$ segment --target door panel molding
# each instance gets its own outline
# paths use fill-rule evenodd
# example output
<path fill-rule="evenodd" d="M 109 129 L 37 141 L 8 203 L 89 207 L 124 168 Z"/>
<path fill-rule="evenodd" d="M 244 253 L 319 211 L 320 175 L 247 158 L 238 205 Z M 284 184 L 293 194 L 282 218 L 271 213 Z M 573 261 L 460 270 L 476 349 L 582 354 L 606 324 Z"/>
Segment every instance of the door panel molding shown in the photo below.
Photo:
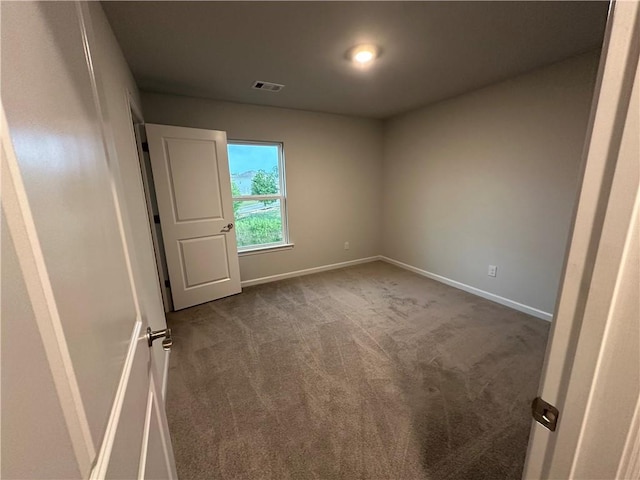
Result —
<path fill-rule="evenodd" d="M 201 221 L 218 220 L 223 218 L 223 200 L 219 191 L 212 190 L 206 185 L 217 185 L 220 181 L 218 170 L 218 158 L 216 154 L 216 141 L 209 141 L 163 136 L 163 145 L 166 161 L 166 171 L 172 199 L 172 208 L 175 224 Z M 171 153 L 172 145 L 184 147 L 188 146 L 207 147 L 212 151 L 191 152 L 195 159 L 188 158 L 193 165 L 182 165 L 173 162 L 184 162 L 185 152 L 177 152 Z M 209 166 L 206 162 L 207 157 L 215 159 L 215 164 Z M 194 193 L 198 195 L 199 201 L 195 202 L 191 201 Z M 181 160 L 177 158 L 179 153 L 182 153 Z M 191 215 L 188 210 L 197 210 Z M 189 190 L 184 195 L 182 190 Z M 193 192 L 194 188 L 198 192 Z M 189 205 L 185 205 L 188 201 Z"/>
<path fill-rule="evenodd" d="M 78 383 L 55 300 L 42 249 L 38 238 L 34 221 L 9 133 L 4 107 L 0 104 L 0 127 L 2 142 L 2 164 L 1 168 L 2 190 L 1 203 L 7 222 L 7 226 L 14 243 L 18 259 L 52 375 L 53 380 L 73 447 L 79 470 L 84 476 L 88 476 L 96 451 L 92 438 L 87 415 L 82 400 Z"/>
<path fill-rule="evenodd" d="M 180 249 L 180 259 L 182 267 L 184 283 L 184 288 L 189 289 L 228 280 L 230 276 L 230 269 L 228 259 L 228 252 L 225 235 L 213 235 L 186 239 L 182 239 L 178 241 Z M 216 248 L 215 244 L 209 246 L 213 248 L 206 248 L 205 243 L 214 243 L 221 244 Z M 212 270 L 217 267 L 218 273 Z M 205 270 L 207 264 L 209 268 Z"/>
<path fill-rule="evenodd" d="M 235 221 L 233 209 L 225 132 L 164 125 L 146 124 L 146 131 L 157 201 L 174 306 L 177 310 L 238 293 L 241 289 L 239 265 L 235 232 L 227 226 Z"/>
<path fill-rule="evenodd" d="M 138 479 L 153 478 L 163 478 L 176 479 L 177 476 L 173 451 L 169 448 L 171 444 L 167 423 L 164 419 L 164 400 L 159 391 L 153 377 L 150 380 L 150 384 L 145 421 L 145 432 L 143 438 L 143 442 L 140 451 L 140 457 Z M 159 448 L 163 450 L 162 461 L 158 459 L 148 458 L 158 451 Z M 149 477 L 150 465 L 154 471 L 153 476 Z M 157 442 L 161 445 L 158 447 Z"/>
<path fill-rule="evenodd" d="M 122 408 L 129 384 L 129 380 L 138 348 L 141 344 L 138 340 L 142 331 L 142 320 L 138 318 L 134 326 L 131 336 L 129 346 L 125 360 L 121 378 L 118 385 L 113 404 L 100 449 L 93 469 L 90 478 L 96 480 L 106 478 L 112 451 L 118 429 Z"/>
<path fill-rule="evenodd" d="M 640 396 L 635 408 L 635 414 L 627 436 L 625 449 L 623 453 L 618 471 L 615 478 L 640 478 Z"/>
<path fill-rule="evenodd" d="M 108 477 L 112 451 L 117 438 L 118 430 L 129 425 L 122 425 L 120 421 L 125 400 L 128 392 L 133 386 L 130 382 L 132 370 L 136 361 L 145 363 L 147 373 L 145 382 L 146 390 L 152 390 L 154 375 L 158 374 L 153 360 L 152 349 L 156 347 L 147 345 L 145 328 L 149 325 L 148 320 L 142 317 L 139 294 L 135 269 L 137 265 L 131 223 L 128 212 L 123 202 L 124 196 L 120 169 L 112 131 L 106 109 L 102 106 L 107 104 L 102 77 L 96 69 L 92 48 L 95 39 L 89 6 L 83 2 L 77 2 L 76 6 L 80 23 L 86 60 L 95 107 L 98 114 L 100 134 L 102 138 L 105 158 L 108 166 L 110 187 L 113 204 L 116 215 L 119 235 L 123 250 L 124 260 L 134 304 L 136 316 L 117 389 L 113 401 L 107 424 L 99 451 L 90 478 L 101 479 Z M 164 447 L 162 454 L 173 459 L 173 449 Z M 131 107 L 129 92 L 125 90 L 126 102 Z M 172 478 L 173 472 L 169 470 L 166 478 Z"/>
<path fill-rule="evenodd" d="M 100 83 L 100 76 L 96 75 L 90 37 L 94 37 L 91 28 L 91 23 L 86 21 L 85 17 L 89 17 L 88 6 L 82 2 L 77 2 L 76 6 L 78 14 L 90 83 L 97 115 L 100 134 L 103 144 L 104 154 L 110 175 L 109 180 L 115 213 L 118 226 L 118 233 L 120 237 L 124 255 L 126 268 L 131 288 L 130 288 L 136 312 L 136 318 L 141 317 L 140 302 L 133 267 L 133 253 L 130 247 L 132 235 L 128 227 L 130 223 L 126 209 L 121 207 L 121 200 L 124 196 L 119 181 L 120 173 L 117 161 L 117 154 L 110 130 L 107 126 L 109 124 L 107 116 L 102 105 L 106 103 L 103 93 L 104 89 Z"/>

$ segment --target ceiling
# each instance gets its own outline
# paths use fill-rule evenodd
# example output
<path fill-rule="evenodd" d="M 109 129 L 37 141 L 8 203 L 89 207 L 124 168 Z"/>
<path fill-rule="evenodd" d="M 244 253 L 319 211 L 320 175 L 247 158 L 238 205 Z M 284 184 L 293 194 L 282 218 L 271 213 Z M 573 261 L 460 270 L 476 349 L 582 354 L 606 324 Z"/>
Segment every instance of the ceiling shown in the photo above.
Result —
<path fill-rule="evenodd" d="M 384 118 L 466 92 L 515 75 L 600 47 L 609 3 L 596 1 L 494 2 L 331 2 L 183 2 L 102 2 L 104 9 L 140 88 L 147 91 L 185 95 L 237 102 L 379 118 Z M 358 69 L 346 59 L 345 52 L 358 43 L 375 43 L 383 50 L 379 58 L 369 69 Z M 255 80 L 279 83 L 287 86 L 279 93 L 250 89 Z"/>

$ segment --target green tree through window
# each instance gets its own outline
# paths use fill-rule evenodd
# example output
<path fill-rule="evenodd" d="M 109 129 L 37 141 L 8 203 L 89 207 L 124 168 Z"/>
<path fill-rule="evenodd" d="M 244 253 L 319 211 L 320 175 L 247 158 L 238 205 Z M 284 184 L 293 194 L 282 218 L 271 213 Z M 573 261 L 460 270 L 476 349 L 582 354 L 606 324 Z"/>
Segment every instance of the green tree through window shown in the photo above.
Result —
<path fill-rule="evenodd" d="M 269 195 L 278 193 L 278 189 L 277 185 L 278 181 L 277 176 L 277 172 L 275 171 L 268 173 L 263 170 L 259 170 L 252 179 L 251 190 L 252 195 Z M 275 200 L 262 200 L 262 203 L 266 206 L 275 202 Z"/>
<path fill-rule="evenodd" d="M 239 142 L 229 141 L 228 152 L 235 223 L 235 232 L 239 251 L 265 246 L 272 246 L 287 243 L 288 239 L 284 217 L 286 205 L 281 186 L 284 187 L 282 145 L 277 143 Z"/>
<path fill-rule="evenodd" d="M 236 197 L 241 195 L 240 190 L 237 184 L 233 179 L 231 182 L 231 187 L 232 197 Z M 241 202 L 239 201 L 235 201 L 234 199 L 233 203 L 233 207 L 234 215 L 235 216 L 241 204 Z"/>

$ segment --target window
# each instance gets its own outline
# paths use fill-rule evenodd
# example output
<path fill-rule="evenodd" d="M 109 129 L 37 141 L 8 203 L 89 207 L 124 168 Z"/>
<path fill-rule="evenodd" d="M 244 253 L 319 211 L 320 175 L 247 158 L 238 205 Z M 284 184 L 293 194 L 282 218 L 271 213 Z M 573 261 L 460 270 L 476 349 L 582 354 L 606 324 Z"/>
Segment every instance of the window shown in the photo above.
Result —
<path fill-rule="evenodd" d="M 239 252 L 288 245 L 288 238 L 284 173 L 283 147 L 281 143 L 229 141 L 228 151 L 236 235 Z"/>

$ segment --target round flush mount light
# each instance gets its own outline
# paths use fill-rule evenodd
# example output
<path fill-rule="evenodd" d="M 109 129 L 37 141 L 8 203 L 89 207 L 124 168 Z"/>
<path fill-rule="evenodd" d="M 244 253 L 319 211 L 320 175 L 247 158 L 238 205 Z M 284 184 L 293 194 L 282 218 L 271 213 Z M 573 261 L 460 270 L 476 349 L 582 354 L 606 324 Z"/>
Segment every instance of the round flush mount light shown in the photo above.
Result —
<path fill-rule="evenodd" d="M 379 54 L 379 49 L 377 46 L 370 44 L 365 44 L 361 45 L 357 45 L 349 50 L 348 55 L 352 62 L 359 66 L 363 66 L 371 64 L 375 60 Z"/>

